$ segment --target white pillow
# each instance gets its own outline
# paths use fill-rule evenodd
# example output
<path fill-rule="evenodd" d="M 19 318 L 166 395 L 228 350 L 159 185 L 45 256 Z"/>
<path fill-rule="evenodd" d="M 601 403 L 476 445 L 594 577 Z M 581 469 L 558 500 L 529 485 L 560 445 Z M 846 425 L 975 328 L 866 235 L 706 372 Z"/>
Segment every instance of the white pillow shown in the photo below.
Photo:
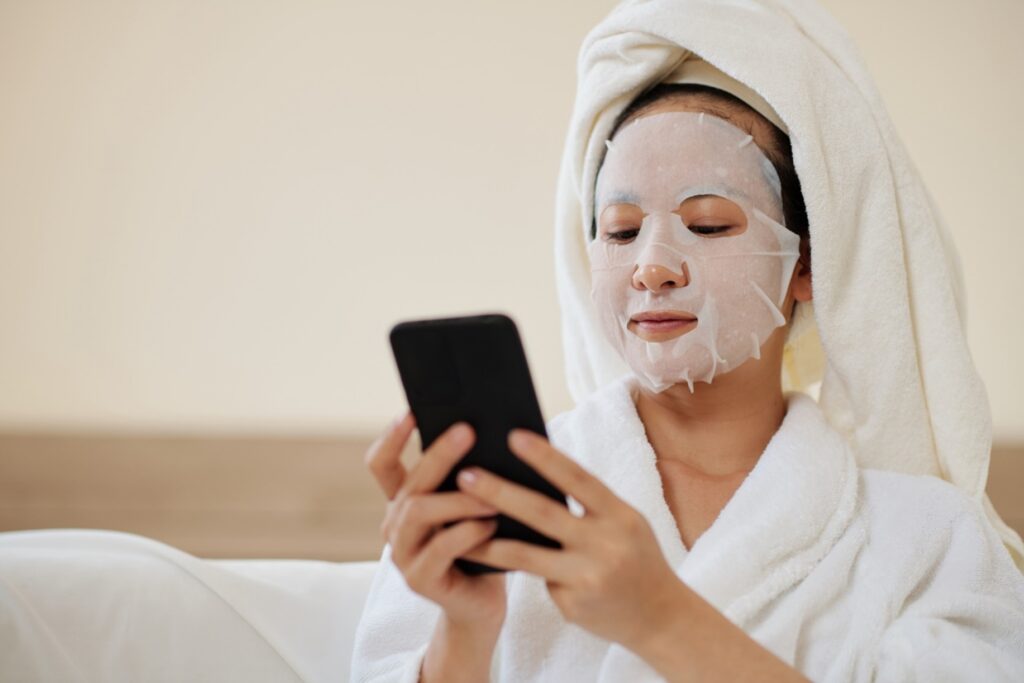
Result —
<path fill-rule="evenodd" d="M 151 539 L 121 532 L 81 530 L 50 530 L 0 533 L 0 681 L 345 681 L 348 675 L 353 636 L 377 562 L 339 563 L 297 560 L 203 560 Z"/>

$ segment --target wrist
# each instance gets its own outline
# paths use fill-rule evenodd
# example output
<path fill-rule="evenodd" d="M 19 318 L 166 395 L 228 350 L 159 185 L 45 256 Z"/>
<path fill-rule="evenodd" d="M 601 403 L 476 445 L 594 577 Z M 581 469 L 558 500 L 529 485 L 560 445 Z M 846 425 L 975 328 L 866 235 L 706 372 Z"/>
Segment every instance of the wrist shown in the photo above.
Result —
<path fill-rule="evenodd" d="M 686 638 L 687 623 L 690 618 L 694 605 L 693 598 L 697 596 L 687 585 L 673 575 L 672 580 L 668 582 L 652 603 L 644 622 L 643 632 L 638 633 L 633 643 L 622 644 L 648 662 L 659 661 L 678 652 L 681 640 Z"/>
<path fill-rule="evenodd" d="M 479 639 L 488 634 L 495 634 L 499 633 L 503 625 L 506 614 L 504 606 L 500 611 L 483 615 L 477 613 L 470 617 L 455 616 L 447 612 L 442 612 L 438 627 L 443 626 L 452 632 L 469 636 L 475 635 Z"/>
<path fill-rule="evenodd" d="M 438 629 L 443 630 L 446 634 L 459 641 L 478 642 L 485 642 L 489 640 L 497 640 L 504 622 L 504 615 L 471 620 L 464 620 L 454 619 L 443 613 L 438 623 Z"/>
<path fill-rule="evenodd" d="M 503 621 L 481 620 L 470 622 L 453 621 L 443 614 L 437 623 L 434 634 L 423 661 L 420 680 L 427 683 L 434 681 L 456 682 L 463 681 L 475 683 L 488 680 L 493 653 L 498 639 Z"/>
<path fill-rule="evenodd" d="M 632 650 L 668 681 L 719 680 L 807 681 L 799 672 L 767 650 L 683 582 L 678 580 L 678 586 L 665 594 L 663 607 L 652 611 L 650 626 Z"/>

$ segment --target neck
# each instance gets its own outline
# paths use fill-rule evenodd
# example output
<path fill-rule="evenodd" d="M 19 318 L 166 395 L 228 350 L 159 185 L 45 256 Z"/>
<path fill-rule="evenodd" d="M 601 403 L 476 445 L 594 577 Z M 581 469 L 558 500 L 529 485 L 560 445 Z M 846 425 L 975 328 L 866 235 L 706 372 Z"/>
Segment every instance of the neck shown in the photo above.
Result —
<path fill-rule="evenodd" d="M 753 469 L 768 443 L 781 424 L 786 412 L 786 403 L 780 385 L 781 358 L 772 363 L 771 356 L 760 361 L 752 360 L 731 372 L 714 378 L 713 383 L 696 383 L 692 394 L 686 384 L 676 384 L 660 393 L 655 393 L 638 384 L 634 397 L 637 411 L 660 464 L 676 463 L 711 477 L 728 476 Z"/>

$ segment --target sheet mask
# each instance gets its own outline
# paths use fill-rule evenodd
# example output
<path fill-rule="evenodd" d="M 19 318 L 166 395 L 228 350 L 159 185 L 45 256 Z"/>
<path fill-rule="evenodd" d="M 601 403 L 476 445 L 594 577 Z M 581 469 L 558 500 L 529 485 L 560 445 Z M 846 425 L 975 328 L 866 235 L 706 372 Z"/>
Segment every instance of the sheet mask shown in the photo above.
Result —
<path fill-rule="evenodd" d="M 783 227 L 781 187 L 776 170 L 749 134 L 718 117 L 698 112 L 666 112 L 640 117 L 620 128 L 610 144 L 598 175 L 595 196 L 597 234 L 588 247 L 592 273 L 592 296 L 606 335 L 645 386 L 656 393 L 683 382 L 693 391 L 695 382 L 708 382 L 760 355 L 761 347 L 774 330 L 786 323 L 781 310 L 799 254 L 800 237 Z M 629 328 L 630 319 L 638 313 L 670 310 L 687 312 L 697 319 L 689 331 L 664 341 L 647 341 Z M 702 226 L 723 225 L 723 212 L 736 216 L 737 206 L 745 220 L 745 227 L 736 219 L 730 229 L 714 236 L 696 233 Z M 674 282 L 650 289 L 635 277 L 654 272 Z M 705 211 L 708 201 L 693 198 L 711 194 L 733 203 L 714 202 L 730 210 Z M 660 266 L 666 271 L 652 271 L 648 266 Z"/>

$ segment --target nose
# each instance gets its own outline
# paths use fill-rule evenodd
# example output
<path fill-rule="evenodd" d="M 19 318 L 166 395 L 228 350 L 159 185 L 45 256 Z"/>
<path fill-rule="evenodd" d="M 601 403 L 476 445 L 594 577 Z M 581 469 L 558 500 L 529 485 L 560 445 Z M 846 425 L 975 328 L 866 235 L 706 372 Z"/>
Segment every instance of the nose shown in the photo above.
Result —
<path fill-rule="evenodd" d="M 632 281 L 633 287 L 640 290 L 645 289 L 656 292 L 664 288 L 684 287 L 691 283 L 687 265 L 685 261 L 680 264 L 678 272 L 673 272 L 673 270 L 662 265 L 650 264 L 637 268 L 634 272 Z"/>

